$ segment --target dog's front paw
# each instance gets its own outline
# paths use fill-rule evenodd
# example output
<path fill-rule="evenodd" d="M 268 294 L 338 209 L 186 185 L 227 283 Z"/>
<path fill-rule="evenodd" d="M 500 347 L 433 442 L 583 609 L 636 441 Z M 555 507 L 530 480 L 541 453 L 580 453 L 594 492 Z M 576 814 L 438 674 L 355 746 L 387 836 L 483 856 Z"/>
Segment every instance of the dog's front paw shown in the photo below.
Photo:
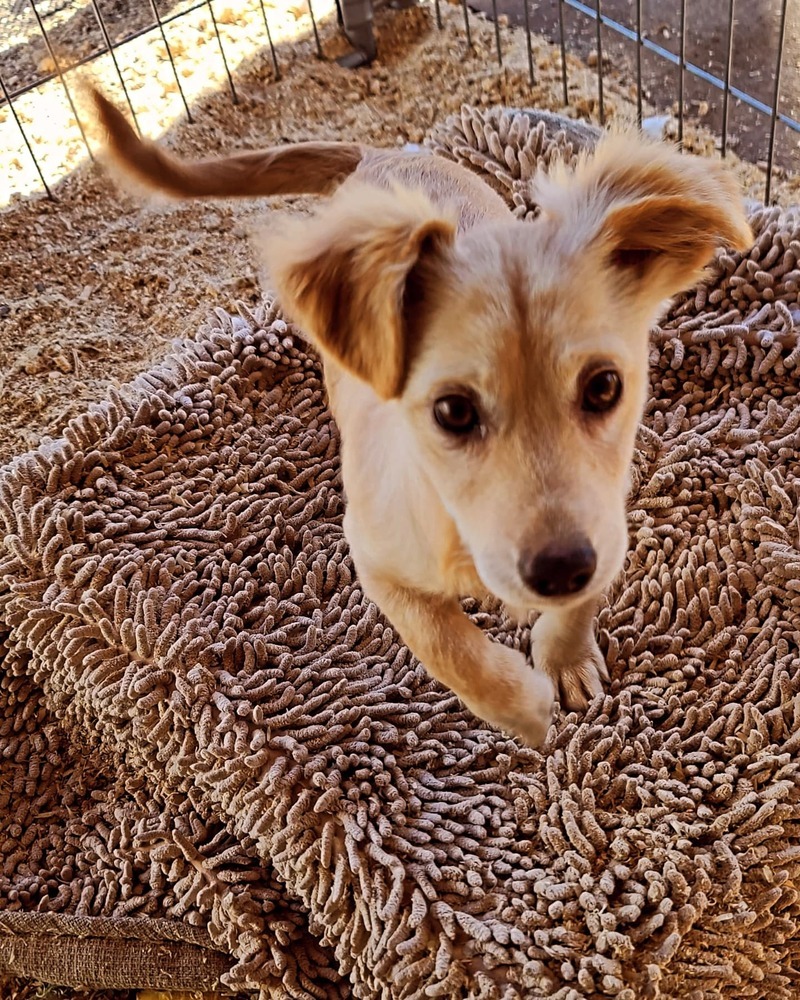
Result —
<path fill-rule="evenodd" d="M 574 636 L 573 641 L 567 644 L 554 635 L 544 614 L 535 625 L 531 636 L 533 661 L 537 669 L 541 669 L 551 677 L 558 690 L 561 706 L 566 710 L 584 710 L 592 699 L 604 692 L 604 683 L 610 681 L 604 657 L 593 634 L 581 640 Z"/>
<path fill-rule="evenodd" d="M 533 748 L 538 748 L 544 742 L 553 716 L 555 691 L 552 681 L 544 672 L 533 669 L 523 654 L 492 641 L 487 651 L 488 662 L 485 688 L 480 692 L 471 692 L 471 697 L 465 701 L 472 712 Z"/>
<path fill-rule="evenodd" d="M 555 706 L 555 688 L 549 676 L 542 671 L 532 669 L 531 665 L 526 661 L 527 678 L 519 693 L 521 711 L 518 717 L 512 721 L 509 731 L 521 740 L 526 746 L 536 749 L 540 747 L 545 739 L 553 718 Z"/>

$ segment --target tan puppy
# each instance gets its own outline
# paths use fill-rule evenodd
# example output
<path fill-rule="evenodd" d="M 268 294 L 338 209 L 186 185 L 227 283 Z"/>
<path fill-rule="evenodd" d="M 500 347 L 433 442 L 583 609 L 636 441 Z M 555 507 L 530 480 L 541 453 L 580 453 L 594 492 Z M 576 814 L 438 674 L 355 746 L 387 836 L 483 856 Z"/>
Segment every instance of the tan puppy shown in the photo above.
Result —
<path fill-rule="evenodd" d="M 362 584 L 430 672 L 459 695 L 472 712 L 537 746 L 547 733 L 557 684 L 563 705 L 578 709 L 600 691 L 607 672 L 592 629 L 598 598 L 622 567 L 627 545 L 626 500 L 634 440 L 647 388 L 648 329 L 668 298 L 694 282 L 721 242 L 742 250 L 752 242 L 735 181 L 715 162 L 693 158 L 634 134 L 610 135 L 572 171 L 556 170 L 536 184 L 541 216 L 532 223 L 517 222 L 500 197 L 470 171 L 440 158 L 340 144 L 308 143 L 187 164 L 139 139 L 116 108 L 94 95 L 117 165 L 152 187 L 180 196 L 220 197 L 324 192 L 345 181 L 317 215 L 293 220 L 262 244 L 273 282 L 285 311 L 310 335 L 324 359 L 331 404 L 342 434 L 347 536 Z M 458 598 L 496 594 L 517 617 L 542 612 L 533 630 L 533 670 L 522 654 L 492 641 L 462 613 Z"/>

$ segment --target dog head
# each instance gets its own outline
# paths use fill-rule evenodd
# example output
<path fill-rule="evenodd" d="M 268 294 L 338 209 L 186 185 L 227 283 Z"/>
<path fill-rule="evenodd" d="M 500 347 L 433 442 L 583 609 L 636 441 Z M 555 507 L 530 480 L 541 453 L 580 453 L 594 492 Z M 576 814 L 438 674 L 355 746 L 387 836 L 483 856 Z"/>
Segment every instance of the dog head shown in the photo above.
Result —
<path fill-rule="evenodd" d="M 647 389 L 648 330 L 668 298 L 695 282 L 721 242 L 741 249 L 752 241 L 734 180 L 715 163 L 687 157 L 666 146 L 625 134 L 608 137 L 573 170 L 557 169 L 536 185 L 541 214 L 533 223 L 492 220 L 457 233 L 456 220 L 434 207 L 422 192 L 346 185 L 317 216 L 296 222 L 266 246 L 271 275 L 287 312 L 310 334 L 326 357 L 370 385 L 410 428 L 418 466 L 435 489 L 484 585 L 517 612 L 567 605 L 598 596 L 620 570 L 627 545 L 626 500 L 634 441 Z"/>

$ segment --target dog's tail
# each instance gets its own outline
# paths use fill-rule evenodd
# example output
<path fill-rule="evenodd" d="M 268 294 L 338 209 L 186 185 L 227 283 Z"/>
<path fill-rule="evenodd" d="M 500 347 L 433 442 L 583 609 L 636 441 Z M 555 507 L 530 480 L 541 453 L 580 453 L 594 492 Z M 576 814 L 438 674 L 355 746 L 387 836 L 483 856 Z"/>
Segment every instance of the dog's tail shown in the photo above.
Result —
<path fill-rule="evenodd" d="M 139 137 L 120 110 L 95 87 L 88 89 L 98 118 L 107 133 L 109 152 L 118 167 L 138 182 L 176 197 L 244 197 L 299 194 L 324 194 L 336 187 L 345 177 L 356 170 L 365 152 L 364 148 L 354 144 L 330 142 L 307 142 L 194 161 L 182 161 L 154 143 Z"/>

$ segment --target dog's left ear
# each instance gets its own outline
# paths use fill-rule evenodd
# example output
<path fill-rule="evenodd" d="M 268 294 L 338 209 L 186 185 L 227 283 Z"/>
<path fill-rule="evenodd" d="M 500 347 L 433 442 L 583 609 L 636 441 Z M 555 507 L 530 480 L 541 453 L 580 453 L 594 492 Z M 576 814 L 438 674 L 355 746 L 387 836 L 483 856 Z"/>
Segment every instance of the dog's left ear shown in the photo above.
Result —
<path fill-rule="evenodd" d="M 442 263 L 456 234 L 453 220 L 435 208 L 422 192 L 396 187 L 390 190 L 349 182 L 313 217 L 289 221 L 281 232 L 261 238 L 270 279 L 287 314 L 309 334 L 320 350 L 352 373 L 369 383 L 379 396 L 390 400 L 401 393 L 411 360 L 422 308 L 436 270 Z"/>
<path fill-rule="evenodd" d="M 739 185 L 731 173 L 719 162 L 680 153 L 676 148 L 631 132 L 607 135 L 593 154 L 583 159 L 572 173 L 560 169 L 537 184 L 537 200 L 544 214 L 556 219 L 574 242 L 570 252 L 584 252 L 593 247 L 620 281 L 648 307 L 693 285 L 718 247 L 725 245 L 741 251 L 752 245 L 753 235 L 745 217 Z"/>

